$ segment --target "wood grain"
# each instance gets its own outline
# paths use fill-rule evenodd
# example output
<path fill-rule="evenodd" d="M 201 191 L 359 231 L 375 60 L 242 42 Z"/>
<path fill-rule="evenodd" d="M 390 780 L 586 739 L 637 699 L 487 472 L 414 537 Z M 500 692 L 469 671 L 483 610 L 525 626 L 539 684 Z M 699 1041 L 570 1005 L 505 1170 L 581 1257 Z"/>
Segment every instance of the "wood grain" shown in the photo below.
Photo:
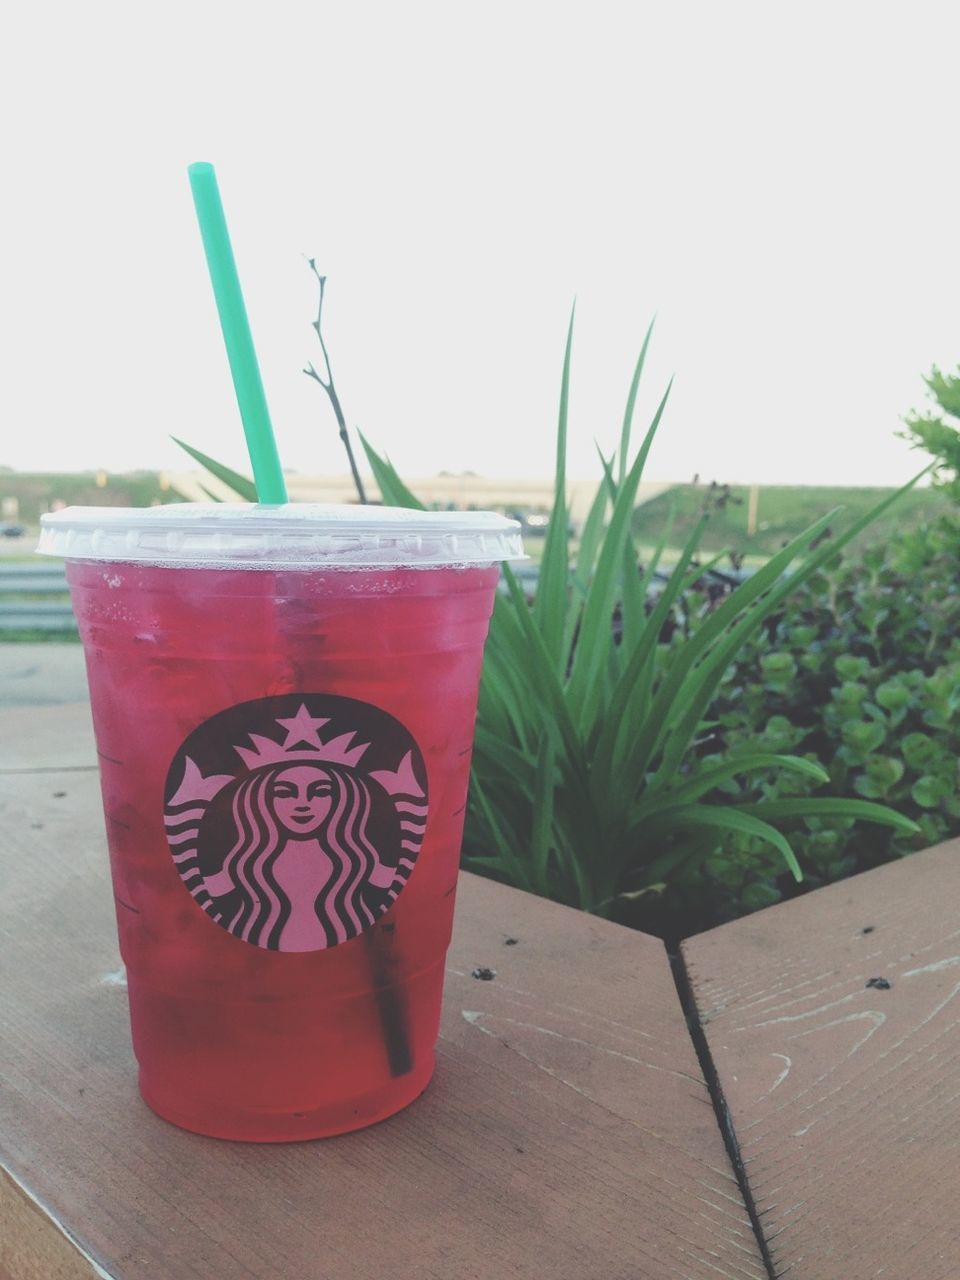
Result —
<path fill-rule="evenodd" d="M 421 1101 L 373 1130 L 323 1142 L 261 1148 L 204 1139 L 165 1125 L 138 1100 L 107 874 L 96 775 L 69 772 L 0 776 L 2 984 L 0 988 L 0 1160 L 113 1280 L 324 1279 L 516 1280 L 762 1280 L 765 1275 L 685 1027 L 662 946 L 652 939 L 473 877 L 462 878 L 436 1079 Z M 40 1214 L 23 1227 L 39 1238 L 56 1229 Z M 497 971 L 491 982 L 470 976 L 480 966 Z M 11 1280 L 35 1280 L 22 1268 Z"/>
<path fill-rule="evenodd" d="M 960 842 L 955 841 L 686 941 L 683 952 L 705 1030 L 746 1163 L 746 1170 L 779 1275 L 796 1280 L 955 1280 L 960 1274 L 960 1224 L 956 1215 L 960 1177 L 960 999 Z"/>
<path fill-rule="evenodd" d="M 102 1280 L 104 1273 L 84 1252 L 79 1244 L 67 1235 L 5 1168 L 0 1167 L 0 1266 L 0 1280 Z"/>

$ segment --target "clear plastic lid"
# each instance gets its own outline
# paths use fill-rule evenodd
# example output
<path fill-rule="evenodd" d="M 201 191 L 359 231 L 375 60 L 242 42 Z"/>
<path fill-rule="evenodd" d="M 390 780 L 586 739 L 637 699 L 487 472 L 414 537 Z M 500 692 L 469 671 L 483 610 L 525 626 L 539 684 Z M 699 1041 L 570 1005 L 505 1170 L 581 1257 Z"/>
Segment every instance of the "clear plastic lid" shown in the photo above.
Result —
<path fill-rule="evenodd" d="M 282 568 L 315 565 L 334 567 L 411 567 L 492 565 L 501 561 L 524 559 L 519 523 L 492 512 L 433 512 L 387 507 L 297 503 L 276 506 L 178 503 L 149 508 L 71 507 L 42 517 L 38 553 L 74 560 L 133 562 L 169 566 Z"/>

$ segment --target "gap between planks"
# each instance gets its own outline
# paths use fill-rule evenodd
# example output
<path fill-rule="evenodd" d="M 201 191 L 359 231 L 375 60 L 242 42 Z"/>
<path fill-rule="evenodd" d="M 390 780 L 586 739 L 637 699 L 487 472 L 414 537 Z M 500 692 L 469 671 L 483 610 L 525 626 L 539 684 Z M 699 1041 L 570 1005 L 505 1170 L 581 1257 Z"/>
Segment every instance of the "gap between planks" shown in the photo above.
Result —
<path fill-rule="evenodd" d="M 691 982 L 678 943 L 675 951 L 665 942 L 665 949 L 674 980 L 681 1009 L 710 1097 L 718 1127 L 746 1209 L 760 1255 L 769 1280 L 778 1280 L 778 1276 L 763 1229 L 758 1209 L 747 1175 L 731 1112 L 726 1102 L 719 1076 L 700 1019 Z"/>

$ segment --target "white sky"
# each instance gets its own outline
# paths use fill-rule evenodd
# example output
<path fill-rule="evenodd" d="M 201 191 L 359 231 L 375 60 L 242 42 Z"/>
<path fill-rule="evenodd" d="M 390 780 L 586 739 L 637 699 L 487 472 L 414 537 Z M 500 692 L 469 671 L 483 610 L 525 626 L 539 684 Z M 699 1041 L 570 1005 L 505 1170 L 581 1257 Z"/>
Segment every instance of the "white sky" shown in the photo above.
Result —
<path fill-rule="evenodd" d="M 957 77 L 960 7 L 948 2 L 601 3 L 359 2 L 21 3 L 0 53 L 0 94 L 4 113 L 0 463 L 25 468 L 183 466 L 171 431 L 235 465 L 243 463 L 242 439 L 184 170 L 196 158 L 216 163 L 281 450 L 286 465 L 309 472 L 346 470 L 324 395 L 299 370 L 313 356 L 314 288 L 301 254 L 315 255 L 329 278 L 325 330 L 346 412 L 410 476 L 444 469 L 542 477 L 551 471 L 560 364 L 569 303 L 579 298 L 569 456 L 572 475 L 596 474 L 594 439 L 613 447 L 636 350 L 652 313 L 659 317 L 641 408 L 647 418 L 670 372 L 678 378 L 647 478 L 810 483 L 901 483 L 924 464 L 894 437 L 902 414 L 923 400 L 922 371 L 958 362 Z"/>

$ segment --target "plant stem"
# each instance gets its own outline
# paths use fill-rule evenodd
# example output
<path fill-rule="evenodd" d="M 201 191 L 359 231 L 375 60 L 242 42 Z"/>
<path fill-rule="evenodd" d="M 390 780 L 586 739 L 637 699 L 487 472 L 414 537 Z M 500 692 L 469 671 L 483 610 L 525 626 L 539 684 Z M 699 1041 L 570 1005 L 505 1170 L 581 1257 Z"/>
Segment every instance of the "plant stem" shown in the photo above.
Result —
<path fill-rule="evenodd" d="M 323 388 L 329 399 L 338 424 L 340 437 L 346 451 L 352 475 L 361 504 L 367 504 L 367 497 L 352 448 L 345 418 L 333 378 L 331 364 L 322 331 L 322 312 L 325 293 L 326 277 L 320 274 L 315 259 L 308 259 L 308 264 L 319 283 L 319 299 L 316 319 L 312 325 L 319 341 L 323 357 L 326 379 L 322 378 L 311 362 L 303 371 Z"/>

